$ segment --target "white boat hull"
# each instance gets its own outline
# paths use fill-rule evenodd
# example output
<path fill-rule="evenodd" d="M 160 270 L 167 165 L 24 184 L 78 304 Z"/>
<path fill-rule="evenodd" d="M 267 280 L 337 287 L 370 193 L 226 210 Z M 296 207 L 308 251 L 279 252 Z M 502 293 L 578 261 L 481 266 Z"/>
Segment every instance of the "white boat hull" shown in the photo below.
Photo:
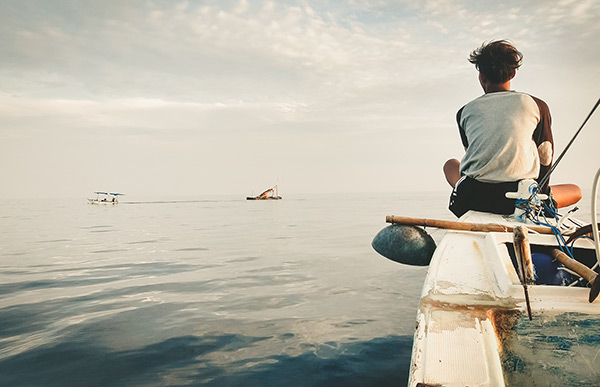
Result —
<path fill-rule="evenodd" d="M 118 201 L 105 201 L 94 199 L 88 199 L 88 203 L 94 205 L 117 205 L 118 203 Z"/>
<path fill-rule="evenodd" d="M 596 344 L 600 343 L 600 328 L 580 329 L 574 326 L 600 321 L 600 301 L 588 302 L 589 288 L 536 285 L 528 286 L 533 318 L 530 322 L 526 312 L 524 292 L 509 254 L 509 246 L 512 242 L 512 233 L 448 231 L 434 253 L 423 289 L 417 316 L 417 326 L 414 338 L 409 386 L 446 386 L 569 385 L 575 381 L 581 385 L 600 385 L 600 357 L 595 353 L 584 358 L 569 349 L 576 347 L 582 348 L 586 354 L 592 350 L 598 351 Z M 510 223 L 501 216 L 474 212 L 469 212 L 460 220 L 479 223 Z M 529 238 L 532 245 L 557 246 L 554 235 L 534 235 L 530 233 Z M 575 245 L 584 248 L 593 248 L 593 243 L 588 240 L 579 240 Z M 543 333 L 554 329 L 553 335 L 546 337 Z"/>

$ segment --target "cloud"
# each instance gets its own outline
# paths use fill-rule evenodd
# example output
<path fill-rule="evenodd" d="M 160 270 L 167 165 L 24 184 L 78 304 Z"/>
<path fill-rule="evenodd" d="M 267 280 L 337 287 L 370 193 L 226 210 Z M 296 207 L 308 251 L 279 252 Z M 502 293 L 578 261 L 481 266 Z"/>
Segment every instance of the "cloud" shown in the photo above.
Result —
<path fill-rule="evenodd" d="M 11 60 L 2 66 L 5 77 L 30 79 L 30 92 L 43 93 L 45 88 L 61 85 L 65 93 L 88 93 L 88 97 L 132 96 L 168 93 L 174 98 L 196 100 L 223 99 L 235 94 L 239 99 L 280 98 L 288 94 L 297 98 L 311 94 L 325 81 L 325 89 L 346 89 L 384 78 L 377 75 L 381 66 L 399 54 L 410 52 L 407 44 L 398 38 L 390 41 L 372 35 L 363 27 L 345 27 L 330 21 L 307 6 L 282 6 L 269 2 L 251 9 L 248 3 L 243 2 L 231 9 L 222 9 L 215 6 L 186 7 L 176 4 L 159 10 L 141 6 L 136 13 L 130 5 L 104 10 L 97 19 L 87 13 L 74 15 L 79 21 L 75 27 L 58 18 L 26 20 L 8 27 L 2 45 Z M 10 82 L 11 92 L 27 92 L 15 82 Z M 57 10 L 47 9 L 50 14 Z"/>
<path fill-rule="evenodd" d="M 426 148 L 431 157 L 419 167 L 437 171 L 446 156 L 460 157 L 460 142 L 455 134 L 454 114 L 460 106 L 481 93 L 473 67 L 466 60 L 468 53 L 486 39 L 509 38 L 525 53 L 525 63 L 514 83 L 516 88 L 538 95 L 550 103 L 557 127 L 578 120 L 587 101 L 597 96 L 585 86 L 600 75 L 600 54 L 596 40 L 599 30 L 600 5 L 593 1 L 573 2 L 411 1 L 379 0 L 371 2 L 298 0 L 294 1 L 136 1 L 118 2 L 29 0 L 16 2 L 0 2 L 0 49 L 4 55 L 0 67 L 0 148 L 7 165 L 33 139 L 50 139 L 73 173 L 84 175 L 76 166 L 82 154 L 101 156 L 119 144 L 118 163 L 153 170 L 167 180 L 171 171 L 188 171 L 188 164 L 209 165 L 224 155 L 218 167 L 221 175 L 239 176 L 239 165 L 247 165 L 246 176 L 265 166 L 275 151 L 280 164 L 297 175 L 298 186 L 313 186 L 310 177 L 318 169 L 324 177 L 338 176 L 334 185 L 340 190 L 356 186 L 357 177 L 345 177 L 344 167 L 363 171 L 363 179 L 401 186 L 401 178 L 391 183 L 385 176 L 410 172 L 389 163 L 382 169 L 379 149 L 392 146 L 399 148 L 397 164 L 412 163 Z M 18 186 L 20 177 L 32 172 L 26 163 L 20 168 L 0 169 L 0 173 Z M 162 164 L 151 156 L 152 152 L 178 154 Z M 42 142 L 35 146 L 49 159 Z M 364 175 L 368 166 L 379 172 Z M 134 154 L 145 163 L 128 160 Z M 189 144 L 202 144 L 201 153 Z M 115 178 L 126 179 L 119 170 Z"/>
<path fill-rule="evenodd" d="M 6 27 L 2 45 L 9 59 L 0 70 L 7 91 L 21 95 L 47 97 L 59 93 L 64 97 L 95 99 L 148 97 L 184 101 L 204 102 L 261 101 L 292 101 L 309 105 L 339 99 L 342 104 L 348 95 L 363 95 L 385 89 L 385 84 L 401 88 L 424 80 L 441 79 L 453 73 L 465 54 L 461 44 L 453 40 L 455 36 L 469 37 L 468 46 L 498 35 L 512 35 L 502 31 L 514 29 L 520 39 L 524 15 L 515 20 L 518 9 L 511 7 L 515 27 L 506 27 L 507 23 L 491 16 L 493 12 L 478 7 L 438 1 L 427 2 L 422 6 L 406 3 L 394 6 L 386 2 L 378 2 L 363 9 L 350 5 L 342 11 L 330 5 L 327 13 L 310 3 L 285 4 L 272 2 L 254 3 L 243 1 L 222 7 L 210 2 L 205 5 L 183 3 L 95 3 L 92 11 L 81 6 L 69 8 L 75 23 L 70 23 L 50 5 L 41 8 L 51 16 L 32 20 L 30 14 L 13 6 L 14 21 Z M 389 17 L 389 9 L 398 10 L 398 14 Z"/>

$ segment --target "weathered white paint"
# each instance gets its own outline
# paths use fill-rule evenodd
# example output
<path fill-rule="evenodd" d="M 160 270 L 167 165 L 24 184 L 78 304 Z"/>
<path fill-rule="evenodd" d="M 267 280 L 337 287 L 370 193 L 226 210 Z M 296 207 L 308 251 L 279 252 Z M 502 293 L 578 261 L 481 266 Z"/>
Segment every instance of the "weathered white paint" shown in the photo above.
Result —
<path fill-rule="evenodd" d="M 505 386 L 500 356 L 501 348 L 491 317 L 494 310 L 525 310 L 524 292 L 512 263 L 505 243 L 512 243 L 512 233 L 495 233 L 448 231 L 434 253 L 423 289 L 417 319 L 417 327 L 414 340 L 409 386 L 414 387 L 420 382 L 428 385 L 455 386 Z M 600 301 L 589 304 L 587 300 L 589 289 L 583 288 L 536 285 L 528 287 L 533 314 L 575 312 L 600 315 Z M 460 221 L 483 223 L 517 224 L 512 220 L 501 216 L 469 211 Z M 530 233 L 530 244 L 557 246 L 555 236 Z M 576 243 L 578 247 L 593 248 L 593 243 L 583 240 Z"/>

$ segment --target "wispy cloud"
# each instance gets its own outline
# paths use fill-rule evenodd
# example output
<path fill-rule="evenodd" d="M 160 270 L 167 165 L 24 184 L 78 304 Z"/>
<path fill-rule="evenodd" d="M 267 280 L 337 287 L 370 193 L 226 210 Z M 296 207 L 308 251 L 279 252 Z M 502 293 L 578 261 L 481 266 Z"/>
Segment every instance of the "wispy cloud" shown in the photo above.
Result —
<path fill-rule="evenodd" d="M 116 142 L 124 136 L 139 139 L 166 138 L 185 149 L 189 140 L 229 135 L 237 153 L 247 157 L 266 150 L 256 139 L 273 142 L 270 147 L 310 146 L 311 141 L 323 141 L 328 154 L 345 159 L 346 152 L 337 148 L 339 143 L 356 152 L 361 147 L 348 145 L 348 138 L 372 150 L 371 158 L 379 160 L 375 150 L 382 138 L 405 148 L 402 157 L 408 160 L 419 155 L 419 149 L 406 142 L 427 136 L 433 141 L 428 145 L 436 156 L 424 168 L 437 169 L 445 156 L 461 150 L 452 119 L 457 107 L 481 93 L 472 66 L 465 60 L 469 52 L 486 39 L 511 38 L 525 54 L 525 64 L 516 83 L 550 101 L 558 125 L 567 114 L 581 114 L 576 110 L 596 92 L 579 89 L 600 75 L 600 53 L 595 38 L 600 31 L 600 5 L 597 1 L 518 2 L 429 0 L 424 2 L 381 0 L 371 2 L 298 0 L 294 1 L 130 1 L 124 2 L 31 0 L 0 2 L 0 85 L 0 138 L 16 140 L 19 144 L 3 142 L 0 147 L 25 146 L 27 136 L 64 136 L 64 156 L 80 157 L 69 148 L 70 139 L 109 135 Z M 330 168 L 328 175 L 336 175 L 335 163 L 323 164 L 326 154 L 299 161 L 301 151 L 281 154 L 288 165 L 303 165 L 306 169 Z M 193 155 L 196 164 L 215 157 L 227 141 L 221 139 L 208 156 Z M 456 140 L 451 146 L 433 140 L 441 135 Z M 0 169 L 16 183 L 19 175 Z M 394 173 L 392 163 L 381 175 Z M 338 181 L 339 189 L 355 183 Z M 123 152 L 121 163 L 127 163 L 128 152 Z M 148 157 L 149 169 L 156 162 Z M 241 143 L 253 146 L 246 150 Z"/>

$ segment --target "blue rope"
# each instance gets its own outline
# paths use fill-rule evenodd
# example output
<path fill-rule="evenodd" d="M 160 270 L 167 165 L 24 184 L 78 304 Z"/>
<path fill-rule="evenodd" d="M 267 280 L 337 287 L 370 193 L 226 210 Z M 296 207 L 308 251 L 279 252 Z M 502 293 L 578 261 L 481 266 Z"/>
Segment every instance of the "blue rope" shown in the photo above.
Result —
<path fill-rule="evenodd" d="M 535 224 L 550 227 L 557 241 L 559 248 L 565 253 L 574 259 L 573 252 L 573 243 L 570 249 L 566 242 L 559 229 L 555 226 L 551 224 L 546 214 L 558 222 L 559 216 L 556 210 L 552 204 L 549 206 L 546 202 L 539 200 L 534 202 L 521 199 L 516 201 L 515 206 L 526 210 L 521 217 L 531 220 Z M 534 187 L 532 191 L 532 197 L 536 195 L 538 188 Z"/>

